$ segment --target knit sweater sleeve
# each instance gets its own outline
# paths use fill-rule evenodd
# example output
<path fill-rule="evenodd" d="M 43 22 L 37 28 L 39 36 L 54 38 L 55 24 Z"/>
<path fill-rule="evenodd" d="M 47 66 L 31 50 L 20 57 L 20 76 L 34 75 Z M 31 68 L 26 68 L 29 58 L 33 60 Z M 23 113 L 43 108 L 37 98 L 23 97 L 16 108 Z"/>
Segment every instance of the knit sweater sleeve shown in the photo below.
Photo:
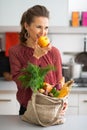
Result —
<path fill-rule="evenodd" d="M 56 81 L 58 84 L 62 77 L 62 60 L 60 52 L 57 48 L 53 47 L 52 52 L 53 50 L 52 55 L 53 62 L 56 68 L 55 74 L 56 76 Z"/>
<path fill-rule="evenodd" d="M 21 64 L 19 58 L 17 56 L 17 52 L 16 48 L 12 47 L 14 48 L 9 49 L 9 58 L 11 70 L 12 78 L 17 84 L 18 87 L 21 87 L 22 85 L 20 81 L 19 82 L 18 77 L 23 73 L 20 71 L 22 67 L 21 68 Z M 20 58 L 21 58 L 21 57 L 20 56 Z"/>
<path fill-rule="evenodd" d="M 24 49 L 21 50 L 21 47 L 17 45 L 18 46 L 15 46 L 9 49 L 9 56 L 11 71 L 13 80 L 16 82 L 18 91 L 17 92 L 17 99 L 21 105 L 23 105 L 26 109 L 27 105 L 29 99 L 30 100 L 32 94 L 32 90 L 30 88 L 26 89 L 23 87 L 22 82 L 17 78 L 21 75 L 22 75 L 21 69 L 25 67 L 26 67 L 27 63 L 25 63 L 24 60 L 26 58 L 23 58 L 24 55 L 23 50 L 26 50 Z M 26 61 L 27 62 L 27 58 Z"/>

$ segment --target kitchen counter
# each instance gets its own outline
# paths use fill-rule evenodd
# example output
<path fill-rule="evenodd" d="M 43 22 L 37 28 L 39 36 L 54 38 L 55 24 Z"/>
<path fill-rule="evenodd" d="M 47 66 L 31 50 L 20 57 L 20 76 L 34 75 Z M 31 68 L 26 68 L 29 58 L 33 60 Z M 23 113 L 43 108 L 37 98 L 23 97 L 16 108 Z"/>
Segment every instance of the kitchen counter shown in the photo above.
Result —
<path fill-rule="evenodd" d="M 81 94 L 87 94 L 87 87 L 72 87 L 71 92 L 71 93 L 75 93 L 74 94 L 76 93 Z"/>
<path fill-rule="evenodd" d="M 17 86 L 15 82 L 13 81 L 7 81 L 3 78 L 0 78 L 0 115 L 18 115 L 19 113 L 19 104 L 16 98 L 17 88 Z"/>
<path fill-rule="evenodd" d="M 15 82 L 13 81 L 7 81 L 3 78 L 0 78 L 0 92 L 4 91 L 9 92 L 9 91 L 12 92 L 10 91 L 15 92 L 17 91 L 17 86 Z"/>
<path fill-rule="evenodd" d="M 8 116 L 4 115 L 0 115 L 0 130 L 8 130 L 6 129 L 13 130 L 86 130 L 87 128 L 87 116 L 67 116 L 66 119 L 65 123 L 61 125 L 50 126 L 48 127 L 43 127 L 30 124 L 21 120 L 19 116 L 15 115 L 6 115 Z"/>
<path fill-rule="evenodd" d="M 15 82 L 13 81 L 7 81 L 3 79 L 5 78 L 0 78 L 0 91 L 15 91 L 13 92 L 17 91 L 17 86 Z M 72 87 L 71 92 L 72 93 L 87 93 L 87 87 Z"/>

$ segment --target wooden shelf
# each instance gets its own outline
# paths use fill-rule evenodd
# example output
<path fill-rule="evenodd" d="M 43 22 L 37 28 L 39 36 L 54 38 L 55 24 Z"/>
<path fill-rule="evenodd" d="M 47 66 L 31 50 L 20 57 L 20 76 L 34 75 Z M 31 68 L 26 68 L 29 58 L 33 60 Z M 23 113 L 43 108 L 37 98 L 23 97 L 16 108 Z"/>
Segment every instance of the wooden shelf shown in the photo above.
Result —
<path fill-rule="evenodd" d="M 49 34 L 87 34 L 87 27 L 64 27 L 66 26 L 62 27 L 54 26 L 55 27 L 50 27 L 49 30 Z"/>
<path fill-rule="evenodd" d="M 87 34 L 87 27 L 75 27 L 61 26 L 50 26 L 49 29 L 49 34 Z M 20 32 L 21 29 L 20 26 L 0 26 L 0 33 L 11 32 Z"/>
<path fill-rule="evenodd" d="M 20 32 L 21 29 L 20 26 L 0 26 L 0 33 L 11 32 Z"/>
<path fill-rule="evenodd" d="M 79 53 L 81 52 L 63 52 L 64 55 L 70 55 L 75 56 Z"/>

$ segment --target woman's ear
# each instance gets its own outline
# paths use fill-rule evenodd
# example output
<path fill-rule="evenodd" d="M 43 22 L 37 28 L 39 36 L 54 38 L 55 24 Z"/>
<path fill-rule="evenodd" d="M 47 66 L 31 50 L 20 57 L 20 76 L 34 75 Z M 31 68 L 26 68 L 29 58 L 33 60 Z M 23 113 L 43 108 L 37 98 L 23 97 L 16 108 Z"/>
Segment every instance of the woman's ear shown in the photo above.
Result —
<path fill-rule="evenodd" d="M 29 26 L 25 21 L 24 26 L 26 30 L 28 30 L 28 26 Z"/>

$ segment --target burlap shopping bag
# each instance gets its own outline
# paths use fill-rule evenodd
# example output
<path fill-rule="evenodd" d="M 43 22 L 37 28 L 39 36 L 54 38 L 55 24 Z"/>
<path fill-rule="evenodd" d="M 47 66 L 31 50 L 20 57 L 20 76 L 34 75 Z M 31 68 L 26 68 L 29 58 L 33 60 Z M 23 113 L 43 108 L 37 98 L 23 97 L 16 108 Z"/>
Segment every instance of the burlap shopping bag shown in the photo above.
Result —
<path fill-rule="evenodd" d="M 60 99 L 44 95 L 45 94 L 37 93 L 33 93 L 30 101 L 28 102 L 27 109 L 24 114 L 25 115 L 22 115 L 21 119 L 24 121 L 34 124 L 40 125 L 43 126 L 49 126 L 53 125 L 60 124 L 64 123 L 64 117 L 61 116 L 61 111 L 63 107 L 64 100 L 62 99 Z"/>

